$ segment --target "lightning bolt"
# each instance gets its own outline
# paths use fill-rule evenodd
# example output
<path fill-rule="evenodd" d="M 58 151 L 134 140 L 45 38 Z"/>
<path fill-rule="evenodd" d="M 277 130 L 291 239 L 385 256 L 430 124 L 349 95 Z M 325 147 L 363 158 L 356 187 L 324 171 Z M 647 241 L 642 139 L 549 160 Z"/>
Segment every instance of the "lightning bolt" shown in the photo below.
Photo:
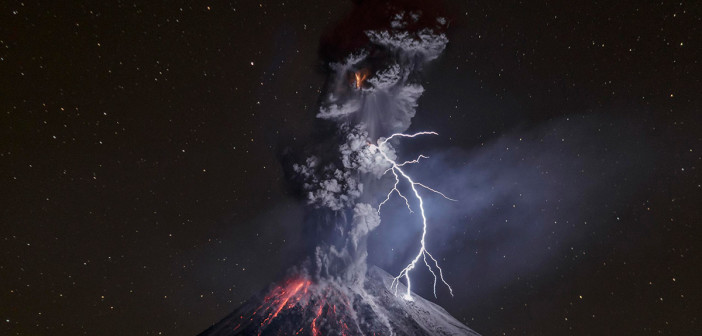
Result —
<path fill-rule="evenodd" d="M 391 197 L 393 193 L 397 193 L 404 201 L 410 213 L 413 213 L 408 200 L 399 190 L 398 186 L 402 180 L 406 180 L 412 191 L 414 196 L 418 201 L 423 228 L 420 243 L 420 249 L 414 259 L 402 270 L 398 276 L 394 278 L 390 288 L 395 290 L 396 295 L 401 278 L 405 277 L 407 285 L 407 291 L 404 297 L 407 300 L 412 300 L 411 293 L 411 284 L 410 273 L 416 266 L 420 259 L 422 259 L 434 278 L 434 295 L 436 298 L 436 286 L 439 279 L 448 288 L 451 295 L 453 296 L 452 288 L 445 280 L 443 276 L 443 272 L 436 259 L 430 254 L 426 248 L 425 240 L 427 233 L 427 218 L 425 213 L 423 200 L 419 193 L 417 187 L 421 187 L 437 194 L 451 201 L 457 201 L 448 197 L 444 194 L 419 182 L 415 182 L 411 177 L 402 170 L 402 167 L 408 164 L 416 163 L 423 158 L 428 158 L 427 156 L 421 155 L 414 160 L 398 163 L 390 158 L 387 153 L 383 150 L 384 145 L 393 138 L 400 137 L 413 138 L 422 135 L 439 135 L 435 132 L 419 132 L 411 134 L 396 133 L 382 140 L 378 140 L 378 145 L 369 145 L 372 151 L 377 150 L 382 156 L 392 166 L 384 173 L 392 172 L 395 178 L 395 183 L 392 189 L 388 193 L 385 199 L 378 205 L 378 213 L 380 213 L 381 208 Z M 427 257 L 433 261 L 433 268 Z M 439 271 L 437 276 L 435 269 Z"/>

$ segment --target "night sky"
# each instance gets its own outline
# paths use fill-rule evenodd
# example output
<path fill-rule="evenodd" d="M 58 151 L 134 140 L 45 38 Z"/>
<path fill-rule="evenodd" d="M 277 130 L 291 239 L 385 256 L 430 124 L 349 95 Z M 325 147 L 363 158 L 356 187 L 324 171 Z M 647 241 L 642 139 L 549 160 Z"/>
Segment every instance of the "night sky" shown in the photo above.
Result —
<path fill-rule="evenodd" d="M 320 41 L 355 6 L 352 1 L 301 1 L 284 2 L 231 1 L 227 2 L 35 2 L 0 2 L 0 221 L 0 335 L 194 335 L 217 321 L 307 257 L 309 243 L 304 236 L 307 210 L 296 186 L 287 177 L 290 163 L 318 140 L 315 116 L 325 83 L 325 64 L 320 55 Z M 483 335 L 694 335 L 702 329 L 701 240 L 702 180 L 698 166 L 702 160 L 701 7 L 694 1 L 659 2 L 529 1 L 448 1 L 444 6 L 451 14 L 447 50 L 424 69 L 422 83 L 426 88 L 410 130 L 436 130 L 441 136 L 402 145 L 402 155 L 426 154 L 432 157 L 414 170 L 419 177 L 460 200 L 455 204 L 432 198 L 428 204 L 436 225 L 427 242 L 442 263 L 456 296 L 440 290 L 437 302 L 459 320 Z M 369 261 L 396 275 L 414 250 L 398 200 L 369 240 Z M 419 295 L 431 298 L 431 279 L 424 273 L 413 286 Z"/>

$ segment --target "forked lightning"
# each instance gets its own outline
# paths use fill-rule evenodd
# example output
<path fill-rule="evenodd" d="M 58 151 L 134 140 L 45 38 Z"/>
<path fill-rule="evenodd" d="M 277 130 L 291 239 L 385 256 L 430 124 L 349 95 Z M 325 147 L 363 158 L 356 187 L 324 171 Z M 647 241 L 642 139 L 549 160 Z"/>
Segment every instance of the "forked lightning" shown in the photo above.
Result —
<path fill-rule="evenodd" d="M 383 205 L 389 200 L 393 193 L 397 193 L 404 201 L 409 211 L 413 212 L 410 206 L 410 203 L 406 196 L 401 193 L 398 186 L 403 178 L 408 183 L 415 197 L 418 201 L 420 214 L 422 219 L 422 234 L 420 242 L 420 250 L 413 260 L 407 265 L 393 281 L 391 285 L 391 290 L 394 286 L 395 294 L 397 294 L 400 278 L 405 277 L 407 285 L 407 291 L 403 298 L 408 300 L 412 300 L 411 293 L 411 288 L 410 271 L 414 269 L 417 263 L 421 258 L 434 277 L 434 294 L 436 298 L 436 288 L 437 280 L 440 279 L 449 290 L 450 294 L 453 296 L 452 288 L 444 279 L 442 270 L 437 261 L 426 249 L 425 240 L 427 232 L 427 220 L 424 208 L 423 200 L 417 188 L 418 186 L 440 195 L 448 200 L 455 201 L 442 193 L 423 184 L 415 181 L 400 168 L 406 165 L 419 162 L 419 160 L 428 156 L 421 155 L 414 160 L 398 163 L 390 158 L 384 150 L 387 146 L 387 142 L 396 137 L 402 137 L 413 138 L 420 135 L 439 135 L 435 132 L 420 132 L 412 134 L 395 133 L 384 139 L 378 141 L 378 145 L 369 145 L 372 151 L 377 150 L 382 156 L 391 166 L 385 173 L 392 172 L 395 178 L 395 183 L 392 189 L 388 193 L 385 199 L 379 204 L 378 209 L 379 214 Z M 427 255 L 434 265 L 434 267 L 427 259 Z M 438 278 L 435 270 L 438 270 Z"/>

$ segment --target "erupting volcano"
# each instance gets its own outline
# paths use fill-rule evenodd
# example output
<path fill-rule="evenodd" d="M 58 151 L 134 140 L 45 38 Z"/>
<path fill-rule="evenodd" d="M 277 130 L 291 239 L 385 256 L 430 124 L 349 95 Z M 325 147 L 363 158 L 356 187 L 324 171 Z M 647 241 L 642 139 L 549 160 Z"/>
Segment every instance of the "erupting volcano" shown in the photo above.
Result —
<path fill-rule="evenodd" d="M 342 335 L 346 336 L 371 335 L 479 335 L 452 317 L 442 308 L 419 297 L 415 300 L 409 301 L 395 295 L 390 287 L 393 281 L 393 277 L 377 267 L 372 267 L 368 272 L 363 290 L 359 291 L 351 287 L 343 287 L 332 281 L 322 281 L 316 284 L 305 278 L 293 278 L 269 290 L 267 294 L 253 298 L 224 319 L 201 334 L 201 336 L 257 335 Z"/>
<path fill-rule="evenodd" d="M 447 201 L 456 201 L 411 176 L 405 166 L 418 164 L 429 156 L 421 155 L 412 160 L 404 160 L 398 151 L 400 140 L 438 134 L 434 132 L 406 133 L 416 112 L 417 102 L 424 90 L 418 79 L 423 65 L 439 56 L 448 42 L 444 32 L 449 23 L 444 17 L 416 6 L 412 1 L 363 1 L 322 48 L 328 55 L 329 74 L 327 85 L 317 117 L 333 124 L 337 132 L 326 141 L 312 145 L 309 154 L 292 166 L 290 177 L 299 182 L 310 209 L 309 225 L 316 228 L 315 247 L 311 257 L 289 272 L 286 279 L 251 299 L 229 316 L 202 334 L 211 335 L 477 335 L 438 306 L 412 293 L 412 277 L 420 270 L 427 270 L 434 280 L 434 296 L 437 296 L 437 284 L 442 284 L 452 296 L 453 291 L 437 259 L 429 251 L 425 238 L 435 223 L 430 209 L 426 208 L 424 197 L 437 194 Z M 412 256 L 395 277 L 376 267 L 367 267 L 367 236 L 381 224 L 382 211 L 393 197 L 400 198 L 417 221 L 403 224 L 421 232 L 421 238 L 406 243 Z M 357 16 L 375 13 L 371 19 L 359 20 Z M 357 23 L 366 21 L 367 27 Z"/>

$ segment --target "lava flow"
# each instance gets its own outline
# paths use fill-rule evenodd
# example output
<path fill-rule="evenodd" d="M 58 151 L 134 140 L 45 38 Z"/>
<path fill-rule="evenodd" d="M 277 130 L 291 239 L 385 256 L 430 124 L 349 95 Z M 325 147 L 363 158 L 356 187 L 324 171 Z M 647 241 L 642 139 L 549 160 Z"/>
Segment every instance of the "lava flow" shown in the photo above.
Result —
<path fill-rule="evenodd" d="M 338 335 L 349 335 L 349 325 L 352 321 L 339 310 L 351 311 L 352 307 L 346 294 L 335 286 L 328 284 L 318 284 L 303 278 L 297 278 L 286 281 L 283 285 L 275 286 L 265 297 L 260 305 L 247 314 L 239 316 L 239 322 L 232 331 L 244 334 L 276 334 L 290 319 L 297 320 L 301 319 L 310 321 L 308 325 L 298 329 L 295 335 L 305 335 L 322 336 L 321 330 L 335 330 Z"/>

